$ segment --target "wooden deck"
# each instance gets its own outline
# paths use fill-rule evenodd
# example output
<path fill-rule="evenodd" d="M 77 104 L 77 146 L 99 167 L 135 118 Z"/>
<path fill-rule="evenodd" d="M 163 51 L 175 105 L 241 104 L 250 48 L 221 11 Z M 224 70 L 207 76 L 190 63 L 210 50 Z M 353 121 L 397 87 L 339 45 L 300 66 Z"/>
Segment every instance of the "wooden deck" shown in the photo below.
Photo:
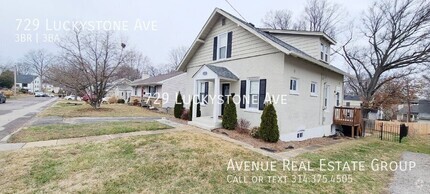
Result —
<path fill-rule="evenodd" d="M 356 131 L 359 137 L 360 136 L 362 135 L 362 113 L 360 108 L 344 107 L 336 107 L 334 108 L 333 117 L 333 124 L 341 125 L 346 126 L 350 126 L 352 131 L 351 130 L 351 135 L 353 138 Z"/>

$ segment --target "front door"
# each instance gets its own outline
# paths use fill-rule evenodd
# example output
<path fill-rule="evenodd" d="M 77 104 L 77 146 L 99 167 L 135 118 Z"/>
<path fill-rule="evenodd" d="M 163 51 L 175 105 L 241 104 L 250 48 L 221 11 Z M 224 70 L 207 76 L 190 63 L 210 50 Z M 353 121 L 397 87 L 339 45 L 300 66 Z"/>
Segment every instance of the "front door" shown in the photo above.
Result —
<path fill-rule="evenodd" d="M 223 100 L 223 104 L 221 104 L 221 115 L 225 114 L 224 113 L 224 107 L 228 100 L 228 96 L 230 92 L 229 90 L 230 86 L 230 84 L 229 83 L 225 83 L 223 84 L 222 85 L 221 92 Z"/>

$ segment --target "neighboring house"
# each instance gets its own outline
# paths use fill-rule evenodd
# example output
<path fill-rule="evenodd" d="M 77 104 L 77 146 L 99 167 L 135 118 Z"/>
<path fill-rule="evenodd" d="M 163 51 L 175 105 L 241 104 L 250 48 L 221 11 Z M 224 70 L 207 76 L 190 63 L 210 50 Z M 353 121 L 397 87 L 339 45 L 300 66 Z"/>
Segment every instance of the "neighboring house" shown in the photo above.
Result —
<path fill-rule="evenodd" d="M 16 87 L 22 89 L 28 90 L 28 92 L 32 93 L 36 92 L 41 91 L 40 85 L 40 81 L 41 81 L 39 77 L 34 75 L 26 75 L 18 74 L 17 76 L 16 83 Z"/>
<path fill-rule="evenodd" d="M 157 103 L 151 104 L 156 107 L 169 108 L 173 108 L 176 100 L 177 93 L 180 92 L 183 94 L 185 93 L 185 83 L 186 73 L 179 71 L 175 71 L 169 73 L 151 77 L 145 79 L 141 79 L 133 81 L 131 85 L 133 86 L 133 95 L 137 99 L 145 101 L 149 99 L 154 99 L 150 102 L 152 102 L 157 99 Z"/>
<path fill-rule="evenodd" d="M 344 97 L 343 106 L 350 107 L 358 108 L 361 107 L 362 103 L 361 98 L 360 100 L 360 96 L 356 95 L 344 95 Z"/>
<path fill-rule="evenodd" d="M 343 105 L 343 84 L 344 72 L 329 64 L 330 58 L 330 45 L 336 44 L 334 40 L 325 34 L 320 32 L 260 29 L 218 8 L 214 11 L 193 43 L 179 66 L 177 70 L 186 72 L 186 96 L 197 95 L 201 103 L 201 117 L 196 118 L 196 111 L 193 111 L 193 120 L 190 124 L 209 129 L 221 127 L 223 108 L 220 100 L 210 100 L 233 95 L 236 105 L 238 119 L 245 119 L 251 122 L 251 127 L 260 125 L 262 111 L 266 102 L 272 97 L 277 113 L 281 140 L 300 140 L 334 134 L 333 119 L 333 111 L 335 106 Z M 196 109 L 196 103 L 192 103 L 194 110 Z"/>
<path fill-rule="evenodd" d="M 116 80 L 115 81 L 107 85 L 107 92 L 106 97 L 114 97 L 118 99 L 123 99 L 127 102 L 131 96 L 133 89 L 131 86 L 131 81 L 125 78 L 120 79 Z"/>
<path fill-rule="evenodd" d="M 408 115 L 409 112 L 410 115 L 410 121 L 413 122 L 430 122 L 430 100 L 415 100 L 417 101 L 412 101 L 410 105 L 410 114 L 409 111 L 409 107 L 408 104 L 402 104 L 398 106 L 397 120 L 402 121 L 407 121 Z"/>

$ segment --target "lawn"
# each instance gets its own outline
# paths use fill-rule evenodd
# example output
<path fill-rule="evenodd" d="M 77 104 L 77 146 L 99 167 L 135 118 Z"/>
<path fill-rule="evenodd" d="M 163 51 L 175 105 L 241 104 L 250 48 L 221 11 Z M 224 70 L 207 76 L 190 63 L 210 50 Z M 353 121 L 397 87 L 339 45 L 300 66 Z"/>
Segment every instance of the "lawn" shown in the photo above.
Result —
<path fill-rule="evenodd" d="M 105 122 L 101 123 L 81 124 L 57 124 L 38 126 L 33 126 L 23 129 L 11 136 L 11 137 L 8 141 L 11 143 L 26 142 L 43 141 L 48 140 L 81 137 L 102 135 L 111 134 L 124 133 L 138 131 L 146 131 L 167 129 L 172 127 L 160 123 L 156 121 L 141 122 L 139 121 L 129 121 L 127 122 Z"/>
<path fill-rule="evenodd" d="M 89 105 L 83 102 L 79 101 L 71 101 L 61 100 L 56 103 L 50 107 L 41 112 L 38 116 L 43 117 L 51 116 L 70 117 L 165 117 L 170 116 L 166 114 L 162 114 L 139 107 L 135 106 L 131 106 L 124 104 L 102 104 L 99 109 L 94 109 Z"/>
<path fill-rule="evenodd" d="M 277 167 L 278 171 L 258 171 L 248 172 L 227 170 L 229 160 L 239 161 L 271 161 L 271 159 L 211 136 L 196 132 L 188 131 L 168 134 L 144 136 L 113 140 L 109 142 L 99 143 L 79 144 L 46 148 L 25 149 L 13 152 L 0 152 L 0 190 L 5 193 L 42 193 L 46 192 L 55 193 L 61 192 L 106 193 L 252 193 L 313 193 L 317 192 L 336 193 L 380 193 L 385 191 L 393 172 L 376 172 L 368 170 L 363 172 L 296 172 L 282 171 L 280 163 Z M 368 162 L 374 158 L 385 160 L 398 160 L 401 153 L 405 150 L 430 153 L 430 139 L 427 135 L 425 139 L 410 139 L 401 144 L 392 142 L 381 141 L 374 137 L 349 141 L 335 145 L 326 150 L 315 153 L 301 155 L 293 160 L 309 160 L 313 163 L 321 158 L 345 161 L 356 160 L 364 160 Z M 289 176 L 306 175 L 310 176 L 318 174 L 326 175 L 339 174 L 348 174 L 353 176 L 353 183 L 315 183 L 293 182 L 289 179 L 286 183 L 268 183 L 266 179 L 263 183 L 252 183 L 250 178 L 247 183 L 228 183 L 228 175 L 243 176 Z"/>

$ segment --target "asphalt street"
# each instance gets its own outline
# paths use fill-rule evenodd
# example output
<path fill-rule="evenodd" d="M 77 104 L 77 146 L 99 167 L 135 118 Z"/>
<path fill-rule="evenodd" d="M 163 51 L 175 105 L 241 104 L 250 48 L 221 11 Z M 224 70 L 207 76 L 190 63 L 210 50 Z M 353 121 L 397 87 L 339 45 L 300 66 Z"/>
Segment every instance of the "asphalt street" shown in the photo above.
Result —
<path fill-rule="evenodd" d="M 39 112 L 54 102 L 58 98 L 42 97 L 36 97 L 30 96 L 28 97 L 24 97 L 14 100 L 7 100 L 5 104 L 0 104 L 0 140 L 9 135 L 21 127 L 35 116 Z"/>

